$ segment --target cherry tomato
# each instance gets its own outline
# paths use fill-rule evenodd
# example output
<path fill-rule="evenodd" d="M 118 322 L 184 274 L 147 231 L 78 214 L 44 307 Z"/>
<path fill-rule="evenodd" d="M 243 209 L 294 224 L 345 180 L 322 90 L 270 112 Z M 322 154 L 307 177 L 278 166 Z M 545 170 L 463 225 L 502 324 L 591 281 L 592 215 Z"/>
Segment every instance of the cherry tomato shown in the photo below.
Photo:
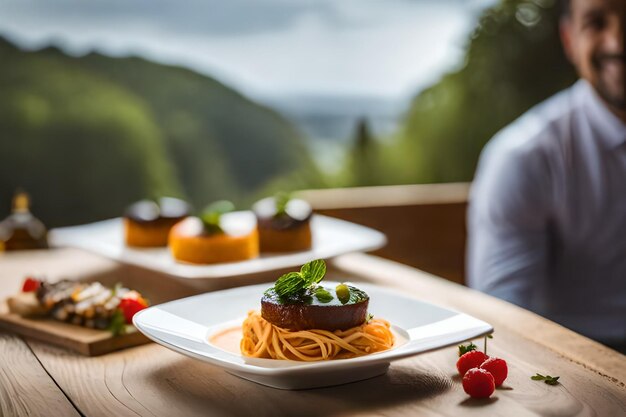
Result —
<path fill-rule="evenodd" d="M 138 312 L 146 308 L 148 304 L 143 298 L 139 297 L 140 298 L 125 298 L 120 301 L 119 307 L 123 314 L 125 318 L 126 324 L 131 324 L 133 316 Z"/>
<path fill-rule="evenodd" d="M 27 277 L 24 281 L 22 289 L 22 292 L 32 292 L 37 291 L 41 284 L 41 281 L 35 278 L 29 277 Z"/>

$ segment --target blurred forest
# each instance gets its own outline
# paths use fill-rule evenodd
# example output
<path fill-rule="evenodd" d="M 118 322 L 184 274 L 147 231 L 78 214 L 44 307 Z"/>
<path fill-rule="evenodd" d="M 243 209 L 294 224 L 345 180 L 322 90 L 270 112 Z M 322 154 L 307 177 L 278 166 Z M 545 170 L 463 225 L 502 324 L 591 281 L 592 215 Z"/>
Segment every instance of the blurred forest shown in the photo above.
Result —
<path fill-rule="evenodd" d="M 421 92 L 414 98 L 397 135 L 387 141 L 376 141 L 356 133 L 350 158 L 359 167 L 343 173 L 338 182 L 345 184 L 363 184 L 363 172 L 368 172 L 369 185 L 471 181 L 481 149 L 494 134 L 533 106 L 574 82 L 576 78 L 575 72 L 563 54 L 558 33 L 559 7 L 554 0 L 504 0 L 483 13 L 475 30 L 468 41 L 465 59 L 459 69 L 446 75 L 436 84 Z M 364 145 L 377 149 L 363 150 Z M 364 132 L 363 127 L 359 127 L 356 132 Z M 366 154 L 369 158 L 358 158 Z"/>
<path fill-rule="evenodd" d="M 158 65 L 139 58 L 111 58 L 93 53 L 80 58 L 69 57 L 53 47 L 33 52 L 22 51 L 0 38 L 0 144 L 0 215 L 8 214 L 11 196 L 17 187 L 23 187 L 33 198 L 33 209 L 50 227 L 119 216 L 127 205 L 137 199 L 168 195 L 186 197 L 199 209 L 212 200 L 227 198 L 246 204 L 262 188 L 277 177 L 294 181 L 293 175 L 313 184 L 317 176 L 300 134 L 276 112 L 256 104 L 211 78 L 180 68 Z"/>
<path fill-rule="evenodd" d="M 0 38 L 0 186 L 0 217 L 8 213 L 11 195 L 19 185 L 31 193 L 36 214 L 50 226 L 80 223 L 119 215 L 127 204 L 140 198 L 167 195 L 186 197 L 198 208 L 215 199 L 230 198 L 242 206 L 271 191 L 316 187 L 471 181 L 481 148 L 495 133 L 537 103 L 571 84 L 577 77 L 562 52 L 558 36 L 558 12 L 553 0 L 504 0 L 484 12 L 467 42 L 465 61 L 431 87 L 415 95 L 397 133 L 383 141 L 371 135 L 366 119 L 356 125 L 354 139 L 340 174 L 330 175 L 318 171 L 308 153 L 302 135 L 279 114 L 255 103 L 209 77 L 179 68 L 160 65 L 137 58 L 111 58 L 93 53 L 76 59 L 53 48 L 32 52 L 22 51 Z"/>

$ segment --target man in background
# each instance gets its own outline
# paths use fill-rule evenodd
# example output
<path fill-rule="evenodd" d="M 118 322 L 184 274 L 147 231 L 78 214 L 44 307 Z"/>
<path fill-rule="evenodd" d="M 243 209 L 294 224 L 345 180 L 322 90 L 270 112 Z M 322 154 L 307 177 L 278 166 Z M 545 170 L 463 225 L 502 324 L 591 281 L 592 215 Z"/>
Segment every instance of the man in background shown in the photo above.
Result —
<path fill-rule="evenodd" d="M 494 137 L 483 151 L 471 193 L 468 220 L 468 282 L 470 286 L 534 311 L 618 350 L 626 353 L 626 104 L 624 78 L 624 28 L 626 0 L 571 0 L 564 2 L 561 23 L 561 36 L 564 49 L 581 79 L 572 86 L 533 108 Z"/>

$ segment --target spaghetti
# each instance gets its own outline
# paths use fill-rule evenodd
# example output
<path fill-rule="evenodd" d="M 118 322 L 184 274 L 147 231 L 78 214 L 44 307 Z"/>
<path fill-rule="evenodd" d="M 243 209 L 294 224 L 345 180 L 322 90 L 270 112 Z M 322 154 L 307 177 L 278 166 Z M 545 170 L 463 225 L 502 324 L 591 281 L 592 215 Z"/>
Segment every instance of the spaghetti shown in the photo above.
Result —
<path fill-rule="evenodd" d="M 391 331 L 389 322 L 382 319 L 372 319 L 361 325 L 345 330 L 330 331 L 317 329 L 298 331 L 291 331 L 278 327 L 267 321 L 256 311 L 250 311 L 243 323 L 243 337 L 240 344 L 240 349 L 243 355 L 249 357 L 309 361 L 316 361 L 348 358 L 365 355 L 389 349 L 394 345 L 395 337 Z"/>

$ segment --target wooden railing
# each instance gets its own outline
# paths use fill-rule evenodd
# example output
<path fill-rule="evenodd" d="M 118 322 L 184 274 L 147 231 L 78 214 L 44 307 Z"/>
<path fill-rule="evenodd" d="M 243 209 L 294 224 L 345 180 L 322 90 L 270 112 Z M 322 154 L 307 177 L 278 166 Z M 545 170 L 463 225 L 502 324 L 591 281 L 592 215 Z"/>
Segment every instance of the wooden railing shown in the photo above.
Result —
<path fill-rule="evenodd" d="M 466 234 L 465 220 L 470 183 L 448 183 L 443 184 L 385 186 L 375 187 L 341 188 L 302 191 L 300 195 L 311 203 L 316 212 L 372 227 L 386 234 L 388 239 L 387 246 L 372 253 L 380 256 L 412 266 L 458 283 L 464 283 L 465 246 Z"/>

